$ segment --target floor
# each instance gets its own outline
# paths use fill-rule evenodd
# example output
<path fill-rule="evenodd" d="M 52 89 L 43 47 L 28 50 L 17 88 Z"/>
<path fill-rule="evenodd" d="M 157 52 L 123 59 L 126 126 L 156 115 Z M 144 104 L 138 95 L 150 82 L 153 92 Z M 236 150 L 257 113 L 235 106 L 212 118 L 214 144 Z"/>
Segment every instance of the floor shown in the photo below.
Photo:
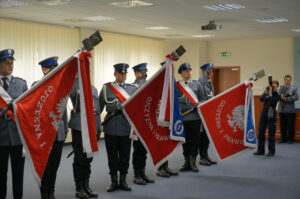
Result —
<path fill-rule="evenodd" d="M 92 163 L 91 187 L 100 194 L 98 198 L 107 199 L 115 199 L 119 198 L 126 199 L 159 199 L 163 198 L 186 199 L 246 199 L 250 198 L 261 199 L 300 199 L 300 143 L 286 144 L 276 144 L 276 153 L 274 157 L 260 156 L 256 156 L 252 155 L 255 150 L 249 150 L 237 156 L 210 167 L 199 165 L 200 173 L 187 172 L 181 173 L 176 177 L 172 177 L 167 179 L 155 176 L 155 169 L 150 159 L 147 160 L 147 173 L 154 178 L 156 182 L 145 186 L 133 184 L 133 173 L 131 165 L 130 167 L 127 181 L 132 187 L 132 192 L 127 192 L 119 190 L 112 193 L 106 192 L 106 187 L 110 182 L 110 177 L 108 174 L 108 168 L 105 144 L 102 139 L 99 143 L 100 149 L 98 156 L 97 154 Z M 56 189 L 55 195 L 57 199 L 71 199 L 75 198 L 74 185 L 72 169 L 72 156 L 67 160 L 66 155 L 72 150 L 70 145 L 65 145 L 63 151 L 63 155 L 57 178 Z M 25 162 L 24 187 L 24 199 L 36 199 L 40 198 L 39 189 L 30 169 L 28 162 Z M 170 168 L 179 169 L 183 162 L 182 150 L 180 146 L 170 159 L 169 164 Z M 12 198 L 11 183 L 11 174 L 9 170 L 8 177 L 8 199 Z M 210 150 L 210 156 L 214 158 L 214 153 Z"/>

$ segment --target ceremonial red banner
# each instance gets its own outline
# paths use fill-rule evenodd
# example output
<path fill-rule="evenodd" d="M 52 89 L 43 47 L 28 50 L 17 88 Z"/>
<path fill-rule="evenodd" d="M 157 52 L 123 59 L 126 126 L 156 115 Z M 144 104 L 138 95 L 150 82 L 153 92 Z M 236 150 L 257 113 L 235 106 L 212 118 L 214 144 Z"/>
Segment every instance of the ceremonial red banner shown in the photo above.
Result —
<path fill-rule="evenodd" d="M 244 123 L 246 87 L 244 82 L 224 92 L 199 106 L 202 120 L 204 124 L 206 131 L 220 159 L 222 160 L 231 156 L 248 148 L 244 144 Z"/>
<path fill-rule="evenodd" d="M 86 153 L 88 157 L 91 157 L 94 153 L 98 151 L 97 136 L 96 128 L 95 124 L 94 107 L 92 94 L 92 90 L 90 78 L 90 74 L 89 59 L 92 55 L 88 52 L 82 52 L 84 53 L 80 53 L 79 58 L 80 63 L 78 71 L 79 80 L 80 96 L 81 123 L 83 148 Z"/>
<path fill-rule="evenodd" d="M 136 93 L 128 100 L 124 104 L 124 113 L 131 125 L 135 127 L 136 132 L 151 156 L 154 165 L 158 166 L 163 163 L 174 150 L 179 143 L 170 139 L 170 130 L 168 127 L 164 127 L 158 126 L 157 119 L 158 121 L 158 113 L 162 96 L 162 93 L 166 68 L 162 68 L 161 70 L 157 72 L 154 76 L 143 85 L 140 90 Z"/>
<path fill-rule="evenodd" d="M 16 100 L 14 104 L 14 108 L 19 134 L 26 152 L 27 157 L 33 169 L 33 172 L 39 184 L 44 172 L 48 160 L 49 154 L 55 138 L 61 119 L 66 108 L 66 104 L 77 74 L 78 68 L 78 62 L 77 57 L 71 57 L 70 59 L 60 66 L 56 68 Z"/>

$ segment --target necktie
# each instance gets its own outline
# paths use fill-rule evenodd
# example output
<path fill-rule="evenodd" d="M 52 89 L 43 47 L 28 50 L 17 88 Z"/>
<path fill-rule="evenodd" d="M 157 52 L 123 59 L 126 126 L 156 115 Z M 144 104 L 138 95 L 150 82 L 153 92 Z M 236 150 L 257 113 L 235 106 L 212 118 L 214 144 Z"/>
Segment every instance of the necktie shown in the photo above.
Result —
<path fill-rule="evenodd" d="M 2 77 L 3 84 L 3 88 L 4 88 L 6 92 L 8 88 L 8 86 L 7 81 L 5 81 L 9 78 L 5 77 Z"/>

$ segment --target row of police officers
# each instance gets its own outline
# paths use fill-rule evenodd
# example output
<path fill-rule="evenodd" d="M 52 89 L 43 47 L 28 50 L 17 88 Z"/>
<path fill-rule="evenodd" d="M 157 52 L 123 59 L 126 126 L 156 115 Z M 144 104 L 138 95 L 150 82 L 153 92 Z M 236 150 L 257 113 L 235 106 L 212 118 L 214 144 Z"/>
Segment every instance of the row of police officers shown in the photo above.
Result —
<path fill-rule="evenodd" d="M 140 87 L 146 82 L 147 74 L 147 63 L 142 63 L 137 65 L 133 68 L 136 78 L 135 82 L 131 84 L 126 83 L 128 64 L 121 63 L 114 65 L 115 72 L 114 73 L 115 81 L 104 84 L 99 96 L 96 88 L 92 85 L 92 92 L 94 104 L 94 113 L 96 125 L 96 129 L 98 134 L 103 130 L 105 135 L 105 143 L 108 159 L 109 173 L 111 177 L 111 184 L 107 187 L 107 191 L 110 192 L 120 189 L 131 191 L 131 187 L 126 183 L 126 176 L 128 172 L 131 146 L 131 139 L 130 137 L 131 127 L 127 120 L 124 116 L 120 105 Z M 76 190 L 75 194 L 77 198 L 97 198 L 98 194 L 91 189 L 89 183 L 91 172 L 91 163 L 93 159 L 84 153 L 82 144 L 80 114 L 80 106 L 79 85 L 77 78 L 70 94 L 70 98 L 73 106 L 69 123 L 66 112 L 64 114 L 58 132 L 53 145 L 41 184 L 40 191 L 42 199 L 54 199 L 55 185 L 57 171 L 60 163 L 63 145 L 68 129 L 71 128 L 72 136 L 72 145 L 74 154 L 73 165 L 73 172 Z M 18 199 L 22 198 L 23 192 L 23 184 L 24 162 L 23 147 L 18 134 L 16 125 L 8 115 L 0 118 L 0 199 L 6 199 L 8 162 L 9 156 L 11 160 L 14 199 Z M 180 171 L 184 171 L 191 170 L 197 173 L 198 169 L 195 163 L 198 152 L 200 153 L 200 164 L 205 165 L 217 164 L 208 157 L 207 152 L 209 142 L 194 104 L 193 106 L 186 95 L 179 90 L 179 97 L 181 112 L 189 111 L 183 118 L 186 137 L 186 142 L 183 146 L 183 153 L 185 161 Z M 14 65 L 14 49 L 5 49 L 0 52 L 0 73 L 1 85 L 8 94 L 13 100 L 17 98 L 28 89 L 26 81 L 20 78 L 12 76 Z M 180 66 L 178 72 L 182 75 L 183 81 L 197 97 L 199 104 L 214 96 L 214 90 L 210 80 L 213 74 L 211 64 L 206 64 L 201 67 L 204 75 L 200 80 L 191 80 L 191 67 L 189 63 L 185 63 Z M 154 183 L 154 180 L 148 177 L 145 171 L 146 167 L 147 151 L 139 139 L 133 141 L 133 158 L 132 162 L 134 171 L 134 183 L 142 185 L 149 183 Z M 40 62 L 43 74 L 46 75 L 58 65 L 58 57 L 50 57 Z M 168 168 L 168 160 L 157 171 L 157 176 L 168 177 L 171 175 L 177 175 L 178 173 Z M 101 121 L 100 116 L 105 107 L 107 113 L 103 122 L 103 129 L 101 129 Z"/>

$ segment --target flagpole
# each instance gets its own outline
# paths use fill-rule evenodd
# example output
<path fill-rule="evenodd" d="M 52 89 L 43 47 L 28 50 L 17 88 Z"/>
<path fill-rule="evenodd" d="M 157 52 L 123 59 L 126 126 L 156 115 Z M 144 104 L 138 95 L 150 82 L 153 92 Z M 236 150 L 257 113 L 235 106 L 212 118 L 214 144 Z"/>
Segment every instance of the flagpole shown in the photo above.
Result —
<path fill-rule="evenodd" d="M 73 59 L 79 55 L 84 49 L 82 48 L 77 51 L 77 52 L 67 59 L 67 60 L 57 67 L 56 67 L 46 75 L 39 81 L 35 84 L 29 89 L 26 91 L 16 99 L 15 99 L 13 103 L 17 103 L 28 95 L 34 90 L 50 78 L 58 71 L 62 68 Z"/>

